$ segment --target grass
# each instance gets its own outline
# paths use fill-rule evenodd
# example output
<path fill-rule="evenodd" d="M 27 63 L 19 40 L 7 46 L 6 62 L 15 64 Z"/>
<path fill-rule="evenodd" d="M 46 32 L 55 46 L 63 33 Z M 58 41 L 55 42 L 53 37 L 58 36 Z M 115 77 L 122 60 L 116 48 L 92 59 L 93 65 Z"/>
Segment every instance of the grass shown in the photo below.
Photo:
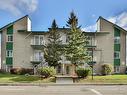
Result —
<path fill-rule="evenodd" d="M 50 83 L 55 81 L 55 78 L 53 77 L 45 79 L 42 79 L 37 76 L 30 76 L 20 75 L 6 74 L 0 74 L 0 83 Z"/>
<path fill-rule="evenodd" d="M 84 79 L 80 79 L 79 82 L 82 83 L 98 83 L 96 84 L 103 83 L 107 83 L 120 84 L 127 84 L 127 75 L 109 75 L 105 76 L 94 76 L 94 77 L 93 81 L 91 76 L 87 77 L 89 78 Z"/>
<path fill-rule="evenodd" d="M 53 83 L 55 82 L 55 78 L 53 77 L 45 79 L 42 79 L 37 76 L 30 76 L 20 75 L 6 74 L 0 74 L 0 83 Z M 94 77 L 93 81 L 91 76 L 87 77 L 89 78 L 83 79 L 81 79 L 77 82 L 82 83 L 89 83 L 87 84 L 92 83 L 94 84 L 94 83 L 98 84 L 102 83 L 101 84 L 107 83 L 120 84 L 127 84 L 127 75 L 110 75 L 106 76 L 94 76 Z"/>

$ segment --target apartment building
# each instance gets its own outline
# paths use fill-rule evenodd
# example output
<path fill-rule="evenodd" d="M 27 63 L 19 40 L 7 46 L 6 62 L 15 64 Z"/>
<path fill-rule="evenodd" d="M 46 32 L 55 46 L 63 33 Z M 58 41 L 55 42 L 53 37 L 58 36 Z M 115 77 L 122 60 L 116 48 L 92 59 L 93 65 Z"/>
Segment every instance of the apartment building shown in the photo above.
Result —
<path fill-rule="evenodd" d="M 25 16 L 21 18 L 1 28 L 0 27 L 1 37 L 1 68 L 7 70 L 5 71 L 9 71 L 11 67 L 12 68 L 20 68 L 18 67 L 27 68 L 33 68 L 33 64 L 38 63 L 38 64 L 43 62 L 44 63 L 45 62 L 44 57 L 43 51 L 43 47 L 47 42 L 48 44 L 48 31 L 32 31 L 31 26 L 31 21 L 28 16 Z M 114 67 L 114 73 L 125 73 L 127 57 L 126 56 L 126 38 L 127 40 L 126 33 L 127 31 L 117 25 L 112 23 L 105 19 L 101 17 L 99 17 L 97 21 L 97 31 L 95 32 L 88 32 L 84 31 L 85 34 L 89 36 L 89 44 L 87 45 L 89 52 L 90 55 L 93 50 L 93 52 L 94 68 L 94 72 L 98 74 L 100 74 L 102 64 L 112 64 Z M 74 68 L 74 66 L 68 61 L 67 61 L 65 57 L 62 57 L 61 63 L 63 63 L 58 68 L 58 73 L 63 74 L 73 74 Z M 58 31 L 60 31 L 61 37 L 62 42 L 65 43 L 67 42 L 66 37 L 66 32 L 69 30 L 65 28 L 59 28 Z"/>

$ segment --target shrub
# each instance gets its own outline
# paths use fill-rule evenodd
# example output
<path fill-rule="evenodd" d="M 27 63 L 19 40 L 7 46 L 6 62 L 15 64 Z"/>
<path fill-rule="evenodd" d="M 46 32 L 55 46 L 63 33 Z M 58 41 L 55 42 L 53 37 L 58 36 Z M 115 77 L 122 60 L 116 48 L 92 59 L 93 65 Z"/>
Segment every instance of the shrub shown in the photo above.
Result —
<path fill-rule="evenodd" d="M 17 73 L 17 68 L 12 68 L 11 70 L 10 68 L 10 73 L 13 74 L 17 74 L 16 71 Z"/>
<path fill-rule="evenodd" d="M 11 74 L 16 74 L 21 75 L 28 74 L 32 75 L 34 71 L 32 70 L 34 69 L 24 68 L 12 68 L 10 71 Z"/>
<path fill-rule="evenodd" d="M 45 78 L 47 78 L 55 75 L 56 74 L 56 70 L 52 67 L 41 67 L 43 68 L 39 68 L 38 71 L 39 75 L 40 75 Z"/>
<path fill-rule="evenodd" d="M 5 74 L 3 73 L 7 73 L 2 69 L 0 69 L 0 73 Z"/>
<path fill-rule="evenodd" d="M 110 75 L 111 74 L 113 70 L 113 66 L 109 64 L 103 64 L 102 66 L 102 70 L 101 71 L 102 75 Z"/>
<path fill-rule="evenodd" d="M 91 70 L 90 68 L 78 68 L 77 67 L 76 72 L 78 76 L 79 77 L 84 78 L 88 76 L 89 74 L 90 76 Z"/>

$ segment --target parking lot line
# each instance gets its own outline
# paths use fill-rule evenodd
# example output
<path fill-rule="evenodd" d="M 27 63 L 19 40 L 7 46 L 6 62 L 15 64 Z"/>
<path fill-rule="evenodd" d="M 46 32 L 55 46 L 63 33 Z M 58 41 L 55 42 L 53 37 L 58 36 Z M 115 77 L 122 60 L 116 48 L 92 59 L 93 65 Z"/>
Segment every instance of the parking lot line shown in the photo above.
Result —
<path fill-rule="evenodd" d="M 93 92 L 97 95 L 103 95 L 101 93 L 94 89 L 91 89 L 89 90 Z"/>

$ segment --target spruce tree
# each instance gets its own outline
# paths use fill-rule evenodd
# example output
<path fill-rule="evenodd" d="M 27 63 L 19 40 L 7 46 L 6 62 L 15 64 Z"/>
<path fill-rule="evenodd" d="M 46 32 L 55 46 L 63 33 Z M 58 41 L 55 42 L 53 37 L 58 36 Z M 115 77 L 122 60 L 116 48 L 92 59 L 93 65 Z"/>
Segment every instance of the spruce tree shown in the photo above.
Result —
<path fill-rule="evenodd" d="M 70 30 L 67 35 L 68 35 L 69 39 L 69 41 L 65 49 L 65 54 L 68 60 L 72 62 L 71 63 L 75 65 L 75 66 L 79 66 L 78 65 L 86 62 L 91 58 L 87 55 L 88 53 L 87 54 L 87 49 L 86 44 L 88 43 L 87 39 L 87 35 L 86 37 L 83 32 L 82 32 L 80 28 L 82 26 L 78 26 L 78 19 L 74 13 L 75 12 L 71 12 L 70 15 L 68 22 L 67 20 L 67 25 L 70 29 Z"/>
<path fill-rule="evenodd" d="M 61 56 L 60 58 L 61 54 L 60 50 L 61 46 L 61 42 L 60 37 L 61 37 L 59 31 L 58 32 L 58 27 L 55 20 L 53 20 L 51 27 L 49 30 L 48 43 L 45 47 L 44 52 L 44 57 L 46 62 L 48 62 L 48 65 L 51 66 L 55 67 L 59 65 L 59 61 L 61 60 Z"/>

